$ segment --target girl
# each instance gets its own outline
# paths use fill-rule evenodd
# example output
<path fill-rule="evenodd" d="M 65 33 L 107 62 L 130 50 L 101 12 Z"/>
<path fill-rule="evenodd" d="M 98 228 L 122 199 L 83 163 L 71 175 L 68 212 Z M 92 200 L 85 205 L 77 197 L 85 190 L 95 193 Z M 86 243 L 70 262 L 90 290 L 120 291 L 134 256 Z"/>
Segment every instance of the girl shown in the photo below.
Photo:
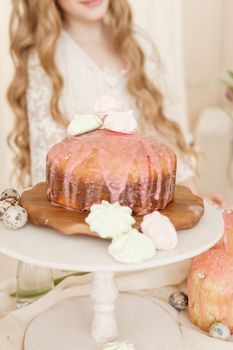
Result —
<path fill-rule="evenodd" d="M 46 154 L 50 147 L 62 139 L 66 134 L 66 128 L 75 113 L 86 113 L 97 98 L 102 95 L 109 95 L 119 99 L 125 108 L 134 110 L 141 128 L 145 132 L 149 132 L 171 144 L 185 158 L 193 153 L 191 147 L 185 143 L 184 138 L 178 125 L 164 116 L 169 114 L 168 103 L 163 104 L 163 75 L 158 53 L 153 45 L 141 34 L 135 32 L 132 21 L 132 14 L 127 0 L 14 0 L 10 27 L 11 41 L 11 50 L 16 68 L 15 75 L 8 93 L 10 103 L 15 113 L 15 127 L 10 136 L 10 143 L 16 151 L 15 163 L 20 183 L 25 186 L 30 181 L 34 183 L 45 180 L 45 160 Z M 179 162 L 177 178 L 178 182 L 190 181 L 194 174 L 186 164 Z"/>
<path fill-rule="evenodd" d="M 15 114 L 15 126 L 10 136 L 9 141 L 15 151 L 15 164 L 21 186 L 45 180 L 46 155 L 50 147 L 66 136 L 66 128 L 75 113 L 83 114 L 88 112 L 94 101 L 102 95 L 109 95 L 120 100 L 125 110 L 133 109 L 143 132 L 149 132 L 171 144 L 184 157 L 194 154 L 191 147 L 185 143 L 184 138 L 178 125 L 165 116 L 166 112 L 169 116 L 165 95 L 165 103 L 163 108 L 163 75 L 158 53 L 153 45 L 141 34 L 135 32 L 132 21 L 132 14 L 127 0 L 14 0 L 10 26 L 11 50 L 16 69 L 14 78 L 9 89 L 9 100 Z M 195 173 L 183 162 L 178 163 L 177 182 L 191 181 Z M 182 268 L 174 281 L 174 270 L 169 283 L 180 282 L 185 276 L 187 270 Z M 154 277 L 148 279 L 156 281 Z"/>

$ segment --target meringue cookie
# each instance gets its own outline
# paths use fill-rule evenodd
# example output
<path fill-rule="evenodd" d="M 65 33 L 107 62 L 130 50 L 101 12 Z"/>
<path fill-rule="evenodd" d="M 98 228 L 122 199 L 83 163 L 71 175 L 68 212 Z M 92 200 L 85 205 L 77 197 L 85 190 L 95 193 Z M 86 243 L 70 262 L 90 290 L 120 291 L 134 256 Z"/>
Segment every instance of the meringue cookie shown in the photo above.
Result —
<path fill-rule="evenodd" d="M 117 261 L 130 264 L 136 264 L 152 258 L 155 256 L 156 249 L 154 244 L 152 240 L 148 236 L 141 234 L 137 229 L 131 229 L 126 233 L 116 236 L 112 241 L 108 248 L 109 254 L 117 260 Z"/>
<path fill-rule="evenodd" d="M 123 110 L 122 109 L 121 102 L 116 99 L 112 97 L 103 95 L 99 98 L 98 98 L 94 104 L 94 105 L 91 110 L 91 113 L 101 116 L 103 116 L 112 112 L 119 111 Z"/>
<path fill-rule="evenodd" d="M 119 202 L 112 203 L 112 204 L 108 202 L 103 200 L 100 204 L 95 204 L 91 206 L 89 215 L 86 217 L 85 222 L 89 224 L 91 231 L 98 233 L 101 238 L 113 238 L 120 234 L 128 231 L 135 222 L 135 219 L 131 216 L 132 211 L 129 207 L 120 205 Z"/>
<path fill-rule="evenodd" d="M 133 345 L 126 342 L 120 342 L 122 343 L 118 342 L 120 343 L 116 342 L 113 342 L 115 343 L 111 343 L 105 344 L 105 345 L 103 349 L 104 350 L 135 350 L 134 346 Z"/>
<path fill-rule="evenodd" d="M 98 129 L 103 125 L 103 121 L 102 120 L 99 116 L 90 114 L 78 115 L 76 114 L 74 118 L 69 125 L 67 129 L 69 135 L 75 136 Z"/>
<path fill-rule="evenodd" d="M 157 210 L 152 213 L 144 216 L 141 225 L 142 232 L 151 238 L 154 242 L 157 249 L 162 250 L 167 250 L 175 248 L 177 244 L 178 239 L 177 238 L 177 234 L 176 230 L 174 226 L 171 222 L 169 218 L 161 214 Z"/>
<path fill-rule="evenodd" d="M 128 110 L 128 111 L 117 112 L 113 112 L 107 115 L 104 121 L 102 128 L 117 132 L 119 132 L 129 134 L 133 133 L 137 128 L 137 122 L 133 115 L 133 111 L 132 110 Z"/>

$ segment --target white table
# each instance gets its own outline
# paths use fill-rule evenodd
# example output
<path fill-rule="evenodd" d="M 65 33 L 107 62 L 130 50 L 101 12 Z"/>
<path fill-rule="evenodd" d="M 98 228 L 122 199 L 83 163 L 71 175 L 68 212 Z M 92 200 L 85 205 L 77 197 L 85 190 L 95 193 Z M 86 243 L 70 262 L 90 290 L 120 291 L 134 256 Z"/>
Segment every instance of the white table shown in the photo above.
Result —
<path fill-rule="evenodd" d="M 205 201 L 205 212 L 199 223 L 192 229 L 180 231 L 178 235 L 178 244 L 175 249 L 168 251 L 159 251 L 154 258 L 141 264 L 133 265 L 122 264 L 115 261 L 109 255 L 107 251 L 108 242 L 92 238 L 76 236 L 67 237 L 48 228 L 40 228 L 29 224 L 21 230 L 15 231 L 10 231 L 1 226 L 0 233 L 0 252 L 22 261 L 51 268 L 78 271 L 94 271 L 91 289 L 91 296 L 93 303 L 94 315 L 91 323 L 91 316 L 93 312 L 89 298 L 81 298 L 66 300 L 58 304 L 41 314 L 31 323 L 25 338 L 25 350 L 48 350 L 78 349 L 93 350 L 102 349 L 102 343 L 118 338 L 132 342 L 137 350 L 152 350 L 156 349 L 167 350 L 172 347 L 179 350 L 180 344 L 179 328 L 167 312 L 158 305 L 143 298 L 121 294 L 117 301 L 118 290 L 114 278 L 114 272 L 140 270 L 166 265 L 187 259 L 197 255 L 210 248 L 221 238 L 224 228 L 222 213 Z M 115 313 L 115 300 L 117 305 L 116 318 Z M 89 335 L 89 324 L 91 324 L 91 331 Z M 56 339 L 47 335 L 56 335 Z M 169 333 L 168 338 L 163 335 Z"/>

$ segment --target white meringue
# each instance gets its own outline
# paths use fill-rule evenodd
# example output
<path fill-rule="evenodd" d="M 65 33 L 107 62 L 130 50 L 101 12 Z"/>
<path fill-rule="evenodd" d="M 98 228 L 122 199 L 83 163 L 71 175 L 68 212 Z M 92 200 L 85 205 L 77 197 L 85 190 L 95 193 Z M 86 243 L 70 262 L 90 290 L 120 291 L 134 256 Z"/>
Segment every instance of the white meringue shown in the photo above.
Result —
<path fill-rule="evenodd" d="M 112 204 L 108 202 L 103 200 L 100 204 L 95 204 L 91 206 L 89 215 L 86 217 L 85 222 L 89 224 L 91 231 L 98 233 L 101 238 L 113 238 L 120 234 L 128 231 L 135 222 L 135 219 L 131 216 L 132 211 L 129 207 L 120 205 L 119 202 L 112 203 Z"/>
<path fill-rule="evenodd" d="M 126 342 L 113 342 L 111 343 L 105 344 L 104 348 L 102 349 L 105 350 L 135 350 L 134 346 L 132 345 L 134 344 L 130 344 Z"/>
<path fill-rule="evenodd" d="M 174 226 L 171 222 L 169 218 L 163 215 L 159 211 L 155 211 L 152 213 L 144 216 L 141 225 L 142 232 L 153 240 L 157 249 L 162 250 L 167 250 L 175 248 L 177 244 L 178 239 L 176 230 Z"/>
<path fill-rule="evenodd" d="M 117 260 L 117 261 L 130 264 L 136 264 L 152 258 L 155 256 L 156 250 L 155 246 L 152 240 L 147 236 L 140 233 L 135 229 L 131 229 L 126 233 L 116 236 L 112 241 L 108 248 L 109 254 Z"/>
<path fill-rule="evenodd" d="M 103 121 L 102 120 L 99 116 L 90 114 L 78 115 L 76 114 L 74 118 L 69 125 L 67 129 L 69 135 L 75 136 L 98 129 L 103 125 Z"/>
<path fill-rule="evenodd" d="M 96 100 L 91 110 L 91 113 L 101 116 L 103 116 L 112 112 L 121 111 L 122 109 L 121 102 L 116 99 L 112 97 L 103 95 Z"/>
<path fill-rule="evenodd" d="M 137 128 L 137 122 L 133 115 L 133 111 L 131 110 L 127 110 L 129 111 L 113 112 L 109 114 L 108 114 L 104 120 L 104 122 L 102 128 L 117 132 L 119 132 L 129 134 L 133 133 Z"/>

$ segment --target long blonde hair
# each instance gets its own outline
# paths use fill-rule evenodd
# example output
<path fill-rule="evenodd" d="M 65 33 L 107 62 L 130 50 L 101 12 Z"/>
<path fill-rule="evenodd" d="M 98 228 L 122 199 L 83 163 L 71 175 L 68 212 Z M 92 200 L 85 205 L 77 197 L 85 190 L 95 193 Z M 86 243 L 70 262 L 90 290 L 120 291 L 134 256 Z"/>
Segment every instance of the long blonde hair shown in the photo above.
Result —
<path fill-rule="evenodd" d="M 68 122 L 66 118 L 60 111 L 58 106 L 63 84 L 63 80 L 56 66 L 55 59 L 55 53 L 57 42 L 63 26 L 61 11 L 53 0 L 13 0 L 13 9 L 10 24 L 11 53 L 15 66 L 15 74 L 8 91 L 8 99 L 14 111 L 16 125 L 9 136 L 8 141 L 15 153 L 15 167 L 17 171 L 19 183 L 25 186 L 30 182 L 30 154 L 26 96 L 28 82 L 27 69 L 28 56 L 31 49 L 36 49 L 42 67 L 51 80 L 53 88 L 53 92 L 50 104 L 52 118 L 63 126 L 67 126 Z M 186 154 L 193 153 L 192 149 L 185 143 L 182 133 L 177 123 L 166 118 L 163 112 L 163 99 L 161 94 L 155 86 L 148 78 L 144 69 L 145 58 L 144 53 L 135 39 L 131 10 L 127 0 L 110 0 L 107 17 L 109 30 L 111 34 L 113 47 L 119 54 L 128 71 L 127 86 L 128 91 L 134 99 L 142 120 L 146 123 L 154 126 L 157 131 L 168 138 L 181 151 Z"/>

